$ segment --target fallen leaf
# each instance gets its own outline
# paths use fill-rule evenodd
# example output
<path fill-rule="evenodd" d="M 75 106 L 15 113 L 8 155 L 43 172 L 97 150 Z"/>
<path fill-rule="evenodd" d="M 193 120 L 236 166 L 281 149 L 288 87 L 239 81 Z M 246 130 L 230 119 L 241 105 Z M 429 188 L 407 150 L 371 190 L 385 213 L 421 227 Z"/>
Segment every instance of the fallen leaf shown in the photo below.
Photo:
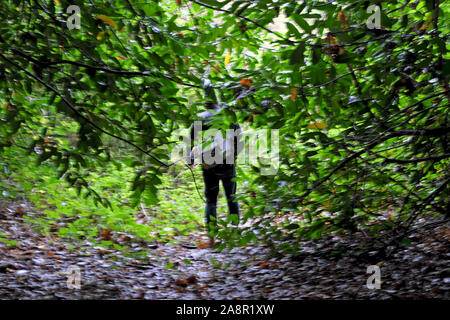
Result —
<path fill-rule="evenodd" d="M 111 230 L 107 229 L 103 229 L 99 234 L 101 239 L 106 241 L 110 241 L 111 239 Z"/>
<path fill-rule="evenodd" d="M 195 275 L 192 275 L 186 279 L 187 283 L 192 284 L 196 283 L 197 281 L 197 279 Z"/>
<path fill-rule="evenodd" d="M 177 286 L 181 286 L 183 287 L 187 286 L 188 282 L 186 279 L 177 279 L 175 282 L 175 283 Z"/>
<path fill-rule="evenodd" d="M 198 244 L 197 242 L 197 247 L 200 249 L 202 249 L 210 247 L 209 242 L 199 242 Z"/>

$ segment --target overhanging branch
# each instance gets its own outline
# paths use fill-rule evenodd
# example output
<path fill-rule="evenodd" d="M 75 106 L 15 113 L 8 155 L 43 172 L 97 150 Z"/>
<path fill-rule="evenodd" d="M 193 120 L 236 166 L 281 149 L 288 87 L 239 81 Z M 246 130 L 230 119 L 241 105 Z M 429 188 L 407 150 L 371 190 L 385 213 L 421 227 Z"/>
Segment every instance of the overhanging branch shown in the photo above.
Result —
<path fill-rule="evenodd" d="M 96 129 L 103 133 L 116 139 L 124 142 L 132 146 L 141 152 L 149 156 L 161 165 L 166 167 L 170 167 L 170 164 L 167 164 L 158 159 L 150 153 L 137 145 L 133 142 L 109 132 L 105 130 L 92 121 L 87 117 L 80 112 L 70 101 L 56 89 L 37 76 L 31 73 L 24 68 L 13 61 L 7 57 L 0 53 L 0 58 L 1 58 L 17 68 L 23 71 L 27 76 L 31 77 L 43 85 L 48 89 L 53 92 L 60 97 L 65 104 L 78 116 L 91 125 Z"/>
<path fill-rule="evenodd" d="M 40 61 L 36 59 L 17 49 L 13 48 L 12 51 L 29 60 L 43 67 L 47 67 L 55 65 L 66 64 L 74 65 L 79 67 L 83 67 L 92 70 L 101 71 L 113 74 L 125 76 L 142 76 L 146 77 L 151 76 L 157 77 L 160 76 L 177 83 L 186 86 L 197 88 L 201 88 L 201 86 L 189 83 L 184 82 L 180 79 L 173 76 L 160 73 L 156 70 L 138 71 L 131 71 L 111 69 L 111 68 L 100 66 L 95 66 L 87 64 L 80 62 L 62 59 L 63 60 L 51 61 Z"/>

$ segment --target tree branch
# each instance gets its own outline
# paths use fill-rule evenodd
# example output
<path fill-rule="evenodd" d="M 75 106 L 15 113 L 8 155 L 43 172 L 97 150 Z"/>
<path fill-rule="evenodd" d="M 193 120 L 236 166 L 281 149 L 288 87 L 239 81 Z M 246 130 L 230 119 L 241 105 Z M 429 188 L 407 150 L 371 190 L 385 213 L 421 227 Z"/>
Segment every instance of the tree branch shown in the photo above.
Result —
<path fill-rule="evenodd" d="M 196 3 L 196 4 L 213 10 L 222 12 L 230 14 L 239 18 L 243 19 L 268 32 L 275 35 L 280 38 L 286 41 L 287 42 L 292 43 L 294 42 L 289 39 L 284 37 L 280 34 L 277 32 L 271 30 L 255 21 L 244 16 L 240 14 L 236 14 L 229 10 L 215 7 L 201 2 L 202 1 L 193 0 L 189 0 L 192 2 Z"/>
<path fill-rule="evenodd" d="M 182 85 L 197 88 L 201 88 L 201 86 L 189 83 L 184 82 L 179 79 L 173 77 L 173 76 L 160 73 L 158 70 L 136 71 L 128 71 L 112 69 L 106 67 L 100 66 L 95 66 L 87 64 L 80 62 L 62 59 L 63 60 L 51 61 L 40 61 L 21 51 L 13 47 L 12 51 L 29 60 L 43 67 L 47 67 L 55 65 L 64 64 L 68 64 L 93 70 L 102 71 L 113 74 L 121 75 L 126 76 L 161 76 L 166 78 L 171 81 L 175 82 Z"/>
<path fill-rule="evenodd" d="M 437 161 L 442 160 L 448 158 L 450 158 L 450 153 L 446 153 L 448 154 L 442 154 L 444 155 L 426 157 L 410 159 L 399 159 L 389 158 L 379 155 L 377 155 L 383 158 L 385 162 L 392 163 L 406 164 L 413 163 L 428 161 Z"/>
<path fill-rule="evenodd" d="M 170 167 L 170 164 L 167 164 L 158 159 L 150 153 L 140 147 L 134 143 L 126 139 L 109 132 L 100 127 L 83 114 L 63 95 L 59 91 L 48 84 L 43 80 L 37 76 L 31 73 L 24 68 L 8 58 L 1 53 L 0 54 L 1 58 L 17 68 L 23 71 L 27 76 L 31 77 L 43 85 L 48 89 L 58 95 L 67 106 L 78 116 L 98 130 L 103 133 L 116 139 L 124 142 L 132 146 L 143 153 L 149 156 L 156 161 L 162 165 L 166 167 Z"/>

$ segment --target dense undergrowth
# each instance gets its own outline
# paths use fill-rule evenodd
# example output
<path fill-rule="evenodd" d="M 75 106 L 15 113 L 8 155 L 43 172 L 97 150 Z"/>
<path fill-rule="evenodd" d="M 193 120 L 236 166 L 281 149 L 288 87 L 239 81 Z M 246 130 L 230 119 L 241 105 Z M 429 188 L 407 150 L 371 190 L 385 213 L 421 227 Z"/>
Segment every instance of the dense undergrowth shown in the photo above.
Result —
<path fill-rule="evenodd" d="M 197 192 L 190 171 L 181 165 L 173 168 L 163 176 L 162 183 L 158 188 L 158 197 L 160 201 L 157 206 L 146 206 L 143 202 L 134 207 L 131 203 L 131 184 L 133 172 L 128 168 L 111 165 L 100 170 L 87 173 L 86 178 L 94 190 L 109 200 L 110 206 L 106 207 L 94 203 L 93 199 L 78 194 L 77 190 L 69 185 L 62 179 L 58 179 L 54 174 L 55 169 L 48 162 L 37 165 L 33 162 L 23 162 L 22 157 L 23 150 L 16 148 L 3 155 L 1 166 L 2 174 L 1 185 L 3 201 L 31 202 L 33 206 L 32 212 L 23 212 L 25 221 L 31 223 L 44 235 L 54 235 L 75 240 L 87 240 L 105 246 L 113 246 L 117 248 L 122 247 L 109 239 L 111 231 L 129 234 L 144 241 L 174 242 L 177 235 L 186 235 L 193 231 L 201 229 L 203 222 L 203 204 Z M 196 170 L 196 182 L 201 183 L 201 172 Z"/>
<path fill-rule="evenodd" d="M 173 166 L 161 176 L 161 183 L 158 187 L 157 198 L 147 199 L 143 195 L 139 204 L 133 204 L 132 180 L 134 174 L 133 170 L 116 162 L 95 171 L 87 171 L 84 177 L 89 183 L 89 188 L 109 201 L 107 207 L 97 203 L 85 192 L 80 192 L 64 180 L 64 176 L 59 178 L 54 175 L 55 169 L 51 163 L 34 161 L 24 162 L 22 157 L 24 152 L 21 148 L 11 147 L 4 152 L 0 162 L 1 166 L 1 175 L 0 184 L 2 201 L 11 202 L 22 205 L 17 213 L 23 216 L 24 222 L 32 225 L 42 236 L 63 238 L 72 243 L 73 247 L 85 240 L 95 246 L 115 248 L 127 253 L 129 246 L 132 242 L 177 244 L 193 232 L 201 231 L 205 235 L 203 214 L 204 208 L 202 170 L 198 167 L 191 172 L 183 163 Z M 268 210 L 262 214 L 255 212 L 255 206 L 263 206 L 265 188 L 251 182 L 258 178 L 247 165 L 238 166 L 238 196 L 240 200 L 241 210 L 240 227 L 236 228 L 231 224 L 224 195 L 219 193 L 219 213 L 216 250 L 255 243 L 260 243 L 273 246 L 273 252 L 298 253 L 302 240 L 308 239 L 329 238 L 346 230 L 330 223 L 332 215 L 326 210 L 318 216 L 320 223 L 308 221 L 307 207 L 300 211 L 282 209 L 278 210 L 271 205 L 267 205 Z M 358 238 L 367 238 L 375 238 L 396 226 L 401 219 L 394 205 L 390 210 L 374 215 L 367 223 L 366 227 L 353 231 L 359 233 Z M 5 234 L 0 234 L 0 241 L 13 246 L 21 239 L 12 239 Z"/>

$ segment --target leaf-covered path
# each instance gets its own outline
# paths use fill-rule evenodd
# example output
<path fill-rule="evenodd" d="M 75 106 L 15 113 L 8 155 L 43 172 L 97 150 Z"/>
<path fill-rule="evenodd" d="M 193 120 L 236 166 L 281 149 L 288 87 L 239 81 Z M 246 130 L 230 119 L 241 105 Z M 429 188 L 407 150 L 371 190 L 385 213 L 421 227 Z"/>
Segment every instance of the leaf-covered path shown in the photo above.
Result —
<path fill-rule="evenodd" d="M 449 299 L 450 276 L 448 242 L 450 237 L 448 225 L 436 229 L 425 237 L 419 234 L 411 235 L 412 245 L 403 248 L 388 261 L 380 261 L 382 282 L 380 290 L 370 290 L 366 288 L 368 262 L 353 257 L 345 252 L 339 257 L 331 255 L 329 248 L 339 242 L 349 248 L 357 245 L 345 239 L 330 239 L 319 242 L 304 242 L 303 249 L 304 255 L 296 258 L 292 256 L 271 255 L 268 246 L 249 246 L 221 252 L 195 245 L 201 241 L 202 235 L 197 233 L 181 240 L 181 244 L 176 245 L 130 242 L 131 251 L 149 251 L 146 259 L 134 259 L 123 256 L 120 252 L 94 247 L 88 243 L 81 244 L 78 248 L 69 250 L 63 239 L 47 238 L 33 232 L 24 222 L 18 205 L 10 204 L 0 208 L 0 231 L 19 242 L 13 246 L 0 242 L 0 299 L 341 299 L 442 298 Z M 70 266 L 79 266 L 81 275 L 81 289 L 71 289 L 67 287 L 67 271 Z M 415 244 L 420 239 L 422 244 Z"/>

